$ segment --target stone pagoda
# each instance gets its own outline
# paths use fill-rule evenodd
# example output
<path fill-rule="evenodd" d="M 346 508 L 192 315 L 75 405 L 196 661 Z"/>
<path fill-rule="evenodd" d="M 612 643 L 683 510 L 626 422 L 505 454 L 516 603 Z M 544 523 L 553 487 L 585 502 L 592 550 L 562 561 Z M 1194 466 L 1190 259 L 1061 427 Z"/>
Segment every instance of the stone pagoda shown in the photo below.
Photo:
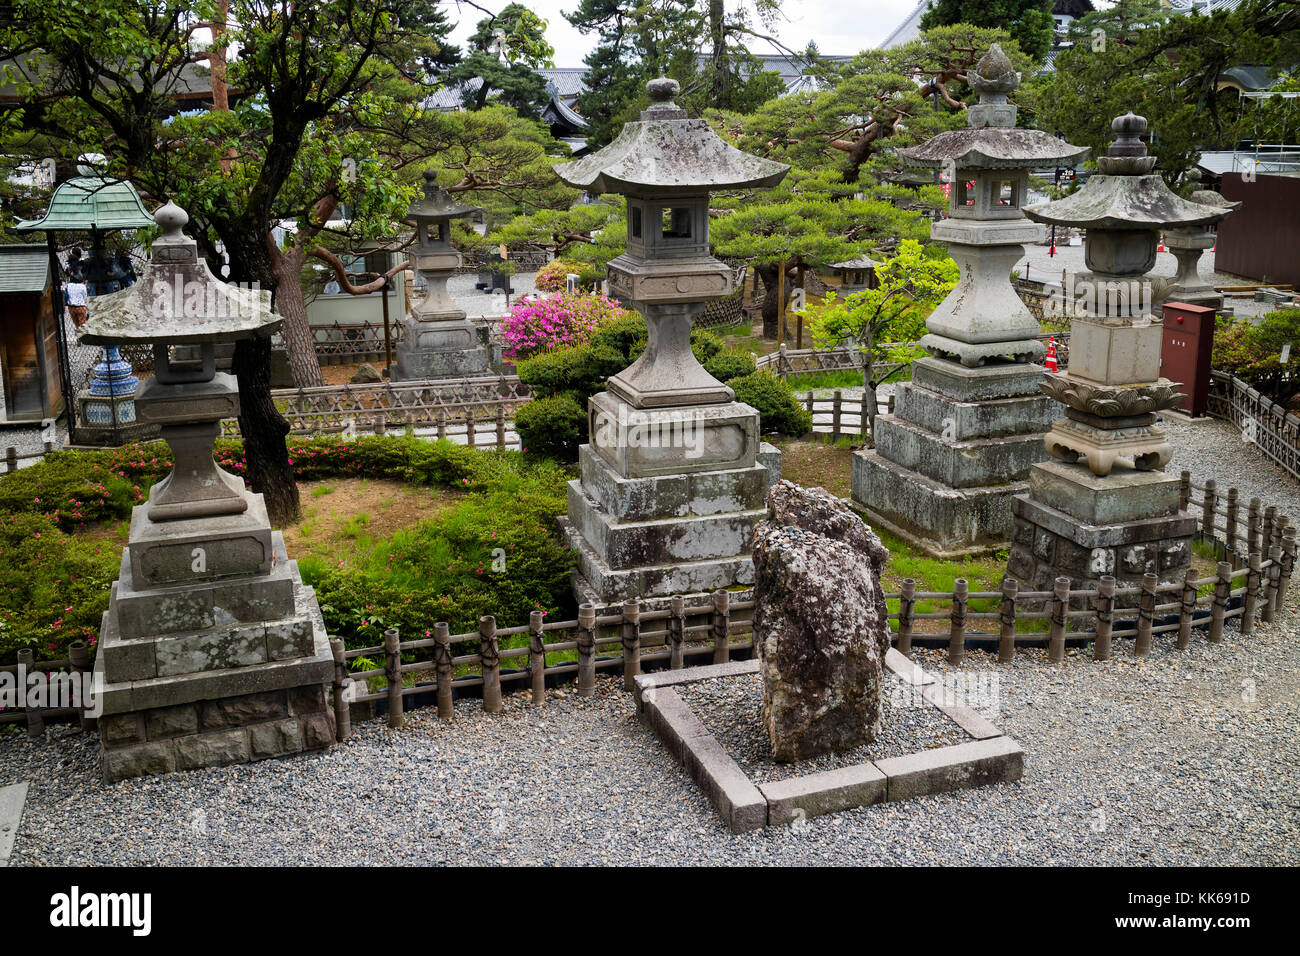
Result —
<path fill-rule="evenodd" d="M 1131 112 L 1112 121 L 1116 140 L 1098 161 L 1099 171 L 1075 195 L 1025 210 L 1035 221 L 1085 229 L 1085 272 L 1074 279 L 1069 370 L 1045 376 L 1041 389 L 1065 405 L 1065 417 L 1056 421 L 1043 441 L 1053 460 L 1032 467 L 1028 492 L 1015 496 L 1015 526 L 1008 572 L 1029 590 L 1049 589 L 1056 576 L 1069 576 L 1075 588 L 1093 586 L 1102 575 L 1114 575 L 1121 586 L 1141 583 L 1144 573 L 1156 572 L 1164 583 L 1181 580 L 1190 562 L 1195 519 L 1180 509 L 1179 478 L 1162 472 L 1172 452 L 1155 414 L 1180 402 L 1179 384 L 1160 377 L 1163 325 L 1152 313 L 1151 272 L 1161 231 L 1192 228 L 1218 221 L 1231 210 L 1183 200 L 1167 188 L 1140 138 L 1148 123 Z"/>
<path fill-rule="evenodd" d="M 445 285 L 462 263 L 462 255 L 451 245 L 450 220 L 473 215 L 479 208 L 456 202 L 437 184 L 434 170 L 425 170 L 424 197 L 412 205 L 407 218 L 416 228 L 416 242 L 410 258 L 413 266 L 427 282 L 426 294 L 401 321 L 403 337 L 396 351 L 396 360 L 390 376 L 393 381 L 470 377 L 491 373 L 491 363 L 486 329 L 471 321 L 449 296 Z"/>
<path fill-rule="evenodd" d="M 317 599 L 287 555 L 281 533 L 271 529 L 263 497 L 249 492 L 240 478 L 217 467 L 212 455 L 221 420 L 239 414 L 239 394 L 235 378 L 215 370 L 216 344 L 272 334 L 282 323 L 270 310 L 269 293 L 227 285 L 211 274 L 193 242 L 181 232 L 189 216 L 169 202 L 155 214 L 163 235 L 153 243 L 151 260 L 136 285 L 97 299 L 95 314 L 81 330 L 82 343 L 106 345 L 152 343 L 156 370 L 136 391 L 135 408 L 140 421 L 158 425 L 175 458 L 172 470 L 132 512 L 128 542 L 101 627 L 95 671 L 102 683 L 101 768 L 106 780 L 245 761 L 327 748 L 334 740 L 334 721 L 326 693 L 334 664 Z M 197 346 L 197 361 L 179 362 L 171 347 Z"/>
<path fill-rule="evenodd" d="M 689 346 L 693 318 L 710 300 L 730 294 L 734 281 L 732 269 L 709 254 L 709 190 L 767 187 L 780 182 L 790 167 L 743 153 L 720 139 L 703 119 L 692 119 L 673 102 L 679 84 L 661 77 L 646 86 L 653 103 L 608 146 L 586 158 L 555 167 L 567 184 L 594 194 L 618 193 L 627 197 L 627 247 L 608 267 L 609 291 L 636 306 L 648 323 L 648 346 L 630 367 L 608 378 L 608 389 L 589 400 L 589 443 L 580 447 L 581 480 L 569 482 L 567 519 L 559 519 L 580 559 L 574 586 L 580 600 L 598 603 L 703 591 L 753 583 L 752 527 L 765 513 L 765 490 L 779 472 L 779 451 L 760 442 L 758 413 L 702 368 Z"/>
<path fill-rule="evenodd" d="M 958 284 L 928 319 L 922 344 L 930 356 L 913 362 L 912 382 L 898 385 L 894 414 L 877 416 L 874 449 L 855 452 L 852 462 L 852 500 L 874 525 L 885 528 L 931 554 L 948 558 L 1006 546 L 1011 532 L 1011 496 L 1025 489 L 1030 466 L 1044 457 L 1040 438 L 1060 409 L 1037 389 L 1045 369 L 1035 361 L 1044 355 L 1039 326 L 1011 284 L 1010 270 L 1024 254 L 1024 243 L 1041 241 L 1045 230 L 1022 215 L 1031 168 L 1078 163 L 1088 152 L 1040 131 L 1016 128 L 1016 107 L 1006 99 L 1021 80 L 996 43 L 966 76 L 981 100 L 967 110 L 968 128 L 939 134 L 922 145 L 898 151 L 907 165 L 948 169 L 952 179 L 949 216 L 932 226 L 932 237 L 945 243 L 962 270 Z"/>

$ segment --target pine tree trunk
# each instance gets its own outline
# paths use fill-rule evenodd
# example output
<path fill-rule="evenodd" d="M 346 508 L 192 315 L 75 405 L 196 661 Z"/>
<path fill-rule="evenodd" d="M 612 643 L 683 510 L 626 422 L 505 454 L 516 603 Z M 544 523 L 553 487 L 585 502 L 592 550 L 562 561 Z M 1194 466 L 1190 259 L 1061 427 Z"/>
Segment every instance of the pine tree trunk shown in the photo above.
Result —
<path fill-rule="evenodd" d="M 297 248 L 281 255 L 275 267 L 277 277 L 275 302 L 277 311 L 284 320 L 281 334 L 285 343 L 294 386 L 298 388 L 318 387 L 324 384 L 313 336 L 310 327 L 300 275 L 305 255 Z"/>
<path fill-rule="evenodd" d="M 773 339 L 777 338 L 779 317 L 778 306 L 778 264 L 774 263 L 755 266 L 755 271 L 762 281 L 764 289 L 764 297 L 762 305 L 763 337 Z"/>
<path fill-rule="evenodd" d="M 243 439 L 248 481 L 254 491 L 263 494 L 272 526 L 281 527 L 296 520 L 300 512 L 300 501 L 293 468 L 289 463 L 286 437 L 291 427 L 274 405 L 270 390 L 271 345 L 269 336 L 241 340 L 236 344 L 231 367 L 238 380 L 240 399 L 239 425 Z"/>

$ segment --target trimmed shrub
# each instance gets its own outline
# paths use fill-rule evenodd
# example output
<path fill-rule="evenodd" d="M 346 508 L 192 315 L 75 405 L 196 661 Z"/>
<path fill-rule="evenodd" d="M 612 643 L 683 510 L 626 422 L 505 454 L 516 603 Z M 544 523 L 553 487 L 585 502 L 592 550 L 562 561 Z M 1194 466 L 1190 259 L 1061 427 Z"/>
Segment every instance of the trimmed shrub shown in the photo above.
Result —
<path fill-rule="evenodd" d="M 587 440 L 588 418 L 585 409 L 569 391 L 536 399 L 522 406 L 516 414 L 515 425 L 523 447 L 526 451 L 567 461 L 576 461 L 579 445 Z"/>
<path fill-rule="evenodd" d="M 754 374 L 757 370 L 756 363 L 752 356 L 745 353 L 724 351 L 714 356 L 704 363 L 705 370 L 724 383 L 734 379 Z"/>
<path fill-rule="evenodd" d="M 745 403 L 755 408 L 760 414 L 760 429 L 765 434 L 776 433 L 797 437 L 812 431 L 812 416 L 795 398 L 788 384 L 780 378 L 766 371 L 759 371 L 749 375 L 733 379 L 728 384 L 735 390 L 736 401 Z"/>
<path fill-rule="evenodd" d="M 569 264 L 559 259 L 555 259 L 538 269 L 533 278 L 535 288 L 540 292 L 552 293 L 565 291 L 567 283 L 567 276 L 571 271 Z"/>

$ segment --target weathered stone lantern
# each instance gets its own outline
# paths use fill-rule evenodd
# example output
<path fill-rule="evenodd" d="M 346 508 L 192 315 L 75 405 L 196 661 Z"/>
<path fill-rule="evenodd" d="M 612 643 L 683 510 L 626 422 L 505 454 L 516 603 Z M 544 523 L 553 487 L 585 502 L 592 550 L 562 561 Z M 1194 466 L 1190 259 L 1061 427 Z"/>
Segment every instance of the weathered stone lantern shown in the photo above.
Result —
<path fill-rule="evenodd" d="M 898 386 L 894 414 L 876 417 L 874 449 L 855 452 L 852 462 L 852 498 L 873 524 L 883 526 L 931 554 L 948 557 L 1005 548 L 1011 533 L 1011 496 L 1025 489 L 1030 466 L 1044 457 L 1041 436 L 1060 409 L 1037 390 L 1045 369 L 1035 362 L 1044 354 L 1039 325 L 1013 287 L 1009 271 L 1024 254 L 1024 243 L 1042 239 L 1043 227 L 1026 219 L 1023 210 L 1031 168 L 1078 163 L 1088 152 L 1041 131 L 1015 128 L 1016 106 L 1007 100 L 1021 79 L 996 43 L 967 75 L 981 101 L 967 110 L 968 128 L 941 133 L 918 147 L 898 150 L 905 165 L 949 171 L 952 179 L 948 217 L 931 226 L 932 237 L 945 243 L 962 271 L 957 285 L 927 320 L 922 345 L 931 355 L 913 363 L 912 382 Z"/>
<path fill-rule="evenodd" d="M 437 184 L 434 171 L 425 170 L 424 197 L 412 204 L 407 218 L 416 228 L 416 242 L 411 254 L 412 265 L 427 282 L 424 298 L 412 305 L 410 315 L 402 318 L 403 340 L 398 349 L 391 380 L 402 381 L 471 376 L 486 373 L 491 363 L 484 333 L 449 296 L 445 285 L 462 263 L 462 255 L 451 245 L 451 220 L 473 215 L 480 209 L 455 201 Z"/>
<path fill-rule="evenodd" d="M 715 589 L 754 581 L 750 551 L 753 523 L 761 517 L 769 474 L 759 456 L 779 471 L 779 452 L 759 442 L 759 415 L 700 365 L 689 346 L 692 320 L 708 301 L 732 292 L 733 269 L 710 255 L 707 218 L 710 190 L 775 186 L 790 167 L 740 152 L 718 137 L 703 119 L 692 120 L 673 101 L 679 84 L 660 78 L 646 85 L 653 103 L 608 146 L 589 157 L 555 167 L 562 181 L 591 193 L 618 193 L 627 197 L 627 250 L 608 264 L 610 292 L 634 303 L 646 318 L 649 345 L 633 365 L 608 379 L 608 389 L 589 400 L 590 444 L 580 448 L 582 481 L 570 482 L 567 529 L 582 558 L 575 586 L 583 600 L 604 601 Z"/>
<path fill-rule="evenodd" d="M 1034 465 L 1028 494 L 1017 495 L 1010 573 L 1030 588 L 1049 587 L 1055 576 L 1068 576 L 1078 585 L 1112 574 L 1123 584 L 1138 584 L 1146 573 L 1157 573 L 1162 581 L 1179 581 L 1190 560 L 1195 520 L 1179 509 L 1179 478 L 1162 474 L 1172 452 L 1155 414 L 1180 402 L 1179 384 L 1160 378 L 1162 325 L 1152 314 L 1152 284 L 1147 275 L 1154 266 L 1161 231 L 1201 226 L 1221 219 L 1230 210 L 1183 200 L 1167 188 L 1139 136 L 1148 128 L 1145 118 L 1129 113 L 1112 121 L 1116 140 L 1098 161 L 1099 171 L 1073 196 L 1025 210 L 1035 221 L 1085 229 L 1085 261 L 1088 272 L 1068 279 L 1064 291 L 1072 308 L 1070 362 L 1067 372 L 1047 374 L 1041 389 L 1065 405 L 1066 417 L 1056 421 L 1043 441 L 1054 461 Z"/>
<path fill-rule="evenodd" d="M 96 670 L 102 680 L 101 765 L 106 780 L 290 754 L 330 746 L 334 722 L 324 693 L 334 667 L 317 600 L 287 555 L 281 534 L 271 529 L 262 495 L 247 492 L 242 479 L 218 467 L 212 455 L 221 420 L 239 414 L 239 392 L 233 376 L 216 372 L 216 345 L 254 336 L 270 336 L 282 323 L 270 310 L 269 293 L 223 283 L 210 273 L 194 242 L 181 232 L 189 216 L 169 202 L 154 217 L 163 232 L 139 281 L 127 289 L 98 298 L 95 314 L 80 331 L 83 344 L 153 344 L 156 372 L 136 392 L 136 413 L 142 421 L 157 424 L 175 456 L 172 470 L 133 511 L 128 544 L 101 628 Z M 198 359 L 179 362 L 171 351 L 174 346 L 197 346 Z"/>
<path fill-rule="evenodd" d="M 1197 226 L 1170 228 L 1165 235 L 1166 245 L 1177 261 L 1177 270 L 1170 284 L 1158 298 L 1162 301 L 1180 302 L 1212 307 L 1217 310 L 1223 309 L 1224 296 L 1199 275 L 1198 265 L 1204 251 L 1215 247 L 1216 235 L 1213 227 L 1223 218 L 1242 205 L 1241 201 L 1230 201 L 1215 190 L 1195 189 L 1190 196 L 1192 202 L 1221 208 L 1224 213 L 1215 219 Z M 1191 175 L 1194 181 L 1199 182 L 1199 172 L 1193 168 Z"/>

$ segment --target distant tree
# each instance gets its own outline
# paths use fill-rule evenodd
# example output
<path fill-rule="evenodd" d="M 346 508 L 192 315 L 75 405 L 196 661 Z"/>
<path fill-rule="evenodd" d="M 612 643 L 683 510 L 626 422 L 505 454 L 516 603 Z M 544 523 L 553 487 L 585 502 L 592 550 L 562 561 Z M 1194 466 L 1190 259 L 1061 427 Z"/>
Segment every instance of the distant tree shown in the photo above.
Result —
<path fill-rule="evenodd" d="M 481 19 L 469 39 L 469 54 L 449 71 L 449 80 L 462 86 L 462 101 L 468 109 L 483 109 L 491 98 L 511 106 L 524 115 L 537 116 L 549 100 L 545 79 L 535 71 L 540 67 L 552 66 L 553 49 L 545 40 L 546 22 L 520 3 L 510 3 L 497 15 Z M 466 84 L 473 79 L 482 80 L 476 89 Z"/>
<path fill-rule="evenodd" d="M 980 27 L 1006 29 L 1018 42 L 1020 49 L 1036 61 L 1042 61 L 1052 46 L 1054 27 L 1052 14 L 1053 0 L 934 0 L 919 22 L 922 30 L 962 23 Z"/>

